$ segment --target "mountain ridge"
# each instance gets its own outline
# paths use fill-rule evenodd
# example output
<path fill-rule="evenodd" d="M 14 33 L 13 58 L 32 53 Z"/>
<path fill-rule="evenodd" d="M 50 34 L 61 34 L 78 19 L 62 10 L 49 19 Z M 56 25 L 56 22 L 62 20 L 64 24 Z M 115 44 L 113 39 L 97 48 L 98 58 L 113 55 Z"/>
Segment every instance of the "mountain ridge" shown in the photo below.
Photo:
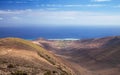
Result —
<path fill-rule="evenodd" d="M 41 47 L 37 45 L 32 43 L 31 41 L 27 41 L 19 38 L 4 38 L 0 39 L 0 61 L 1 59 L 0 64 L 0 74 L 5 75 L 25 75 L 23 74 L 28 75 L 75 75 L 71 68 L 66 65 L 62 62 L 60 58 L 57 57 L 53 54 L 49 52 Z"/>

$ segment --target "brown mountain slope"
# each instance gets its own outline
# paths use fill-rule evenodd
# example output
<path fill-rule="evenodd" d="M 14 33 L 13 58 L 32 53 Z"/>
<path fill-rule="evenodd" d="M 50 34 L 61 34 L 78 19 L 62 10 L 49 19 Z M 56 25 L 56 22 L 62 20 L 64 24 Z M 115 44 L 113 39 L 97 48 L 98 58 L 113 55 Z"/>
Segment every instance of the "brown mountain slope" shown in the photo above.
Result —
<path fill-rule="evenodd" d="M 109 37 L 93 39 L 79 40 L 71 41 L 73 40 L 39 40 L 33 41 L 36 43 L 42 46 L 48 50 L 49 50 L 57 54 L 63 58 L 64 58 L 78 65 L 75 67 L 78 68 L 78 66 L 83 67 L 88 70 L 93 72 L 94 74 L 95 75 L 120 75 L 120 36 L 115 36 L 113 37 Z"/>
<path fill-rule="evenodd" d="M 32 42 L 17 38 L 3 38 L 5 39 L 0 39 L 0 75 L 76 75 L 71 68 L 71 66 L 67 63 L 63 62 L 62 60 L 51 53 L 47 51 L 41 47 L 37 45 L 32 43 Z M 65 65 L 68 64 L 69 66 Z"/>

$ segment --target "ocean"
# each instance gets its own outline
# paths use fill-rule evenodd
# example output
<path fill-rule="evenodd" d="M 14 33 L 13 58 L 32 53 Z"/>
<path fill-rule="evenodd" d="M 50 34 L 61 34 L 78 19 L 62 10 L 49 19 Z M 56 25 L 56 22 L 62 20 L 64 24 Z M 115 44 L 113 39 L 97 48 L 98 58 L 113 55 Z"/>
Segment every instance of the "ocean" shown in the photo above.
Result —
<path fill-rule="evenodd" d="M 52 39 L 85 39 L 94 38 L 98 38 L 112 36 L 120 36 L 120 28 L 118 27 L 0 27 L 0 38 L 11 37 L 17 37 L 25 39 L 32 40 L 39 38 Z"/>

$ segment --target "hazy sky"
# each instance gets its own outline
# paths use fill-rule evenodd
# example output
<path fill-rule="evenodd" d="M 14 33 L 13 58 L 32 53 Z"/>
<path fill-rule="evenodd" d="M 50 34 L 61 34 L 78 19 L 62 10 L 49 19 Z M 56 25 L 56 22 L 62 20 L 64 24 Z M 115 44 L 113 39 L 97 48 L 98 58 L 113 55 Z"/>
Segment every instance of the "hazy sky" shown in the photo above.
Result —
<path fill-rule="evenodd" d="M 68 26 L 72 25 L 81 26 L 120 26 L 120 0 L 0 0 L 0 26 L 20 26 L 27 25 L 31 26 L 33 25 L 40 26 L 44 25 L 53 26 Z"/>

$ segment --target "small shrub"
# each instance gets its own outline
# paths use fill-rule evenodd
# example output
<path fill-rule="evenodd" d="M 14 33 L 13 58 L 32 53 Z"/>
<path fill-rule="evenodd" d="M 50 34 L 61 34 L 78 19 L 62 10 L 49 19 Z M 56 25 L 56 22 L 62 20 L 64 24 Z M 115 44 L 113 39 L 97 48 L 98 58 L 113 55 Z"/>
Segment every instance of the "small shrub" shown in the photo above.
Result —
<path fill-rule="evenodd" d="M 52 71 L 52 73 L 57 73 L 57 71 Z"/>
<path fill-rule="evenodd" d="M 43 74 L 45 75 L 52 75 L 51 72 L 52 71 L 48 71 Z"/>
<path fill-rule="evenodd" d="M 10 64 L 6 67 L 9 68 L 14 68 L 14 65 L 12 64 Z"/>

